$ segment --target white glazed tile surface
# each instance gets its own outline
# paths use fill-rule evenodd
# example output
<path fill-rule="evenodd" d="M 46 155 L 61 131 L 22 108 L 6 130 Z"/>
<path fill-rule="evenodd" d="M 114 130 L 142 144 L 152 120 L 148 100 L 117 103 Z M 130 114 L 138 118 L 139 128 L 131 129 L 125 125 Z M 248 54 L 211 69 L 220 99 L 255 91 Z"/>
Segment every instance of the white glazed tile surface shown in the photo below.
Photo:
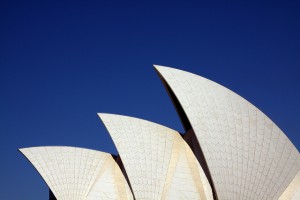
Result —
<path fill-rule="evenodd" d="M 282 195 L 280 196 L 279 200 L 299 200 L 300 198 L 300 171 L 299 171 L 293 180 L 289 185 Z"/>
<path fill-rule="evenodd" d="M 278 199 L 300 169 L 300 157 L 298 151 L 286 136 L 269 118 L 253 105 L 235 93 L 224 87 L 214 82 L 191 73 L 171 68 L 159 66 L 155 66 L 158 71 L 173 91 L 181 104 L 194 130 L 207 162 L 219 199 L 223 200 L 260 199 Z"/>
<path fill-rule="evenodd" d="M 147 121 L 135 118 L 117 115 L 105 114 L 98 114 L 109 132 L 115 144 L 120 155 L 131 184 L 134 193 L 137 200 L 182 199 L 204 199 L 213 200 L 212 191 L 205 175 L 188 145 L 187 145 L 178 132 L 163 126 Z"/>
<path fill-rule="evenodd" d="M 51 146 L 47 147 L 36 147 L 19 149 L 27 158 L 37 170 L 43 178 L 55 196 L 59 200 L 92 200 L 101 199 L 105 200 L 116 199 L 133 199 L 130 189 L 119 167 L 110 154 L 88 149 L 73 147 L 66 147 Z"/>

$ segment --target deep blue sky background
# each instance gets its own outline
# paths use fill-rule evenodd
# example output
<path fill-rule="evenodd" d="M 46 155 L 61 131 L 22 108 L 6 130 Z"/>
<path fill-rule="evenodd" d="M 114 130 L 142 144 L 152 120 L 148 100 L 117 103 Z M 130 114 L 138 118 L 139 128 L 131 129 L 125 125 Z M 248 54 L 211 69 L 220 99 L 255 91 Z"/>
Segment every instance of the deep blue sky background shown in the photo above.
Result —
<path fill-rule="evenodd" d="M 1 156 L 0 175 L 0 199 L 25 199 L 36 200 L 48 198 L 47 187 L 36 171 L 17 150 L 18 148 L 45 145 L 66 145 L 90 148 L 113 153 L 117 153 L 107 132 L 97 116 L 96 112 L 106 112 L 139 117 L 159 123 L 181 131 L 182 127 L 170 100 L 151 64 L 157 64 L 175 67 L 198 74 L 213 80 L 231 89 L 247 99 L 267 114 L 286 134 L 300 150 L 300 67 L 300 7 L 298 1 L 251 1 L 247 2 L 235 1 L 226 2 L 174 1 L 155 2 L 101 1 L 90 2 L 64 1 L 11 1 L 2 0 L 0 7 L 0 143 Z"/>

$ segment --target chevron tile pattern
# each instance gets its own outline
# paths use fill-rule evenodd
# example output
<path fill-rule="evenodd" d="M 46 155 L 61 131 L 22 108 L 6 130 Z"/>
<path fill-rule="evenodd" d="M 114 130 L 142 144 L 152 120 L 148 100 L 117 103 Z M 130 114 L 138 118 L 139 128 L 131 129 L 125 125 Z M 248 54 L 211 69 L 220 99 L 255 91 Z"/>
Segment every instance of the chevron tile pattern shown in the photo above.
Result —
<path fill-rule="evenodd" d="M 178 132 L 158 124 L 135 118 L 117 115 L 107 114 L 98 114 L 108 130 L 115 144 L 120 155 L 134 192 L 136 199 L 213 199 L 211 188 L 203 171 L 189 147 L 182 138 Z"/>
<path fill-rule="evenodd" d="M 36 147 L 19 149 L 37 170 L 43 178 L 55 196 L 59 200 L 85 200 L 108 199 L 133 199 L 130 189 L 119 167 L 110 154 L 92 150 L 74 147 L 68 147 L 51 146 L 47 147 Z"/>

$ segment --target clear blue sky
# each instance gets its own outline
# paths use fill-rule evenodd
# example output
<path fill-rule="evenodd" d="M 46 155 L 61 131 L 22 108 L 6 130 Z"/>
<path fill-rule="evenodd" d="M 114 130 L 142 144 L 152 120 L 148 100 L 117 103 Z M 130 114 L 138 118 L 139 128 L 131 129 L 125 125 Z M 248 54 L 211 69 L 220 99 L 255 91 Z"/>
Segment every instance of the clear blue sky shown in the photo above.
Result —
<path fill-rule="evenodd" d="M 0 146 L 1 153 L 0 178 L 0 199 L 17 199 L 34 200 L 47 199 L 48 195 L 46 185 L 35 170 L 17 150 L 18 148 L 45 145 L 66 145 L 83 147 L 116 153 L 116 150 L 107 132 L 97 116 L 96 112 L 104 112 L 134 116 L 153 121 L 181 131 L 183 129 L 171 102 L 152 66 L 154 64 L 170 66 L 198 74 L 224 85 L 247 99 L 268 115 L 286 134 L 296 146 L 300 149 L 300 20 L 300 7 L 298 1 L 228 1 L 224 2 L 204 1 L 151 1 L 147 2 L 135 1 L 81 1 L 24 1 L 2 0 L 0 7 Z"/>

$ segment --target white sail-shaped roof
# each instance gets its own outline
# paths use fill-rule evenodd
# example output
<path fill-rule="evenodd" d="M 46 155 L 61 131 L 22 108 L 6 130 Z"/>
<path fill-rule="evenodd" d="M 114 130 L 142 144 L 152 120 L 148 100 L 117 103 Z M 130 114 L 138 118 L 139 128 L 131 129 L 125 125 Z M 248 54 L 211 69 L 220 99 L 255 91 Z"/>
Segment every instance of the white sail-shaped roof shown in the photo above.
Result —
<path fill-rule="evenodd" d="M 280 196 L 279 200 L 299 200 L 300 198 L 300 171 L 299 171 L 293 180 L 289 185 L 282 195 Z"/>
<path fill-rule="evenodd" d="M 278 199 L 300 169 L 300 157 L 298 151 L 282 131 L 263 113 L 257 108 L 247 101 L 235 93 L 224 87 L 214 82 L 191 73 L 167 67 L 155 66 L 156 69 L 172 95 L 178 100 L 191 126 L 195 133 L 207 163 L 219 199 L 226 199 L 230 200 L 239 199 Z"/>
<path fill-rule="evenodd" d="M 211 187 L 201 167 L 189 147 L 182 138 L 178 132 L 163 126 L 147 121 L 135 118 L 109 114 L 99 114 L 99 116 L 108 130 L 116 146 L 121 158 L 130 181 L 134 195 L 137 200 L 147 199 L 147 200 L 170 199 L 174 200 L 177 199 L 206 199 L 211 200 L 213 199 Z"/>
<path fill-rule="evenodd" d="M 24 148 L 20 150 L 38 171 L 49 187 L 55 196 L 57 200 L 96 200 L 101 199 L 105 200 L 118 199 L 133 199 L 133 197 L 129 187 L 119 167 L 110 154 L 88 149 L 73 147 L 47 146 L 49 147 L 38 147 Z"/>

